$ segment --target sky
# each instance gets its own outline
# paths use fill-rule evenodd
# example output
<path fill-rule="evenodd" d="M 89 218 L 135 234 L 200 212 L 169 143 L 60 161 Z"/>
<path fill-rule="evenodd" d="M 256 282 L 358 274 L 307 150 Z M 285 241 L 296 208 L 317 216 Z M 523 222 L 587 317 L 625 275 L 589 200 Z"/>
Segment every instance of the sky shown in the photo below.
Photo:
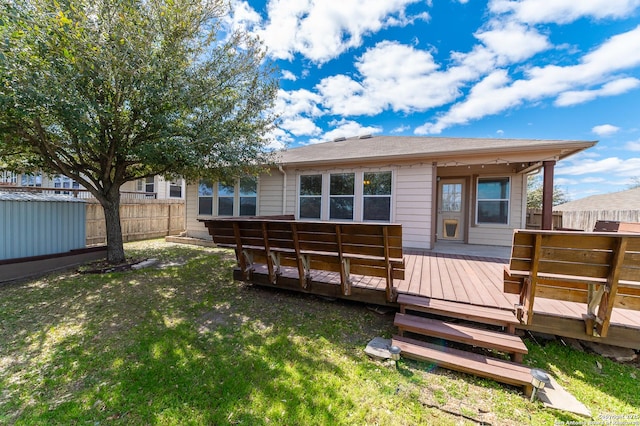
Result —
<path fill-rule="evenodd" d="M 280 88 L 275 107 L 281 122 L 272 136 L 274 147 L 292 147 L 366 134 L 383 135 L 581 140 L 599 140 L 595 147 L 557 163 L 554 183 L 573 200 L 591 195 L 626 190 L 640 178 L 640 0 L 247 0 L 233 0 L 229 24 L 261 37 L 278 69 Z"/>

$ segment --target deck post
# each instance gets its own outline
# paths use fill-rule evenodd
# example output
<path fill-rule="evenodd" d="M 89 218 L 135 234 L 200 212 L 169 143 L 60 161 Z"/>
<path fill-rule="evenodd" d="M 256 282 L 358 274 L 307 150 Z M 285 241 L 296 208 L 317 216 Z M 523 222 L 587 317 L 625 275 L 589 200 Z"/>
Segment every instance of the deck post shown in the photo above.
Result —
<path fill-rule="evenodd" d="M 553 227 L 553 199 L 554 177 L 554 168 L 557 161 L 543 161 L 544 171 L 542 213 L 542 223 L 541 230 L 551 230 Z"/>

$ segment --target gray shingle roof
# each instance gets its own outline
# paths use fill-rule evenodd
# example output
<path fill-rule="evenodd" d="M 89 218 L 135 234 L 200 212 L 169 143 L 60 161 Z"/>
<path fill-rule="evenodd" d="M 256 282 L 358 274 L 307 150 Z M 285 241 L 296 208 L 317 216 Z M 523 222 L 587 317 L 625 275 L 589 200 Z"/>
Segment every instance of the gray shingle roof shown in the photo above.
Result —
<path fill-rule="evenodd" d="M 537 140 L 529 139 L 452 138 L 438 137 L 374 136 L 372 137 L 355 137 L 337 141 L 314 144 L 286 150 L 278 154 L 278 162 L 282 164 L 292 164 L 332 162 L 347 162 L 364 161 L 380 159 L 401 159 L 424 158 L 434 159 L 458 154 L 462 155 L 490 153 L 509 153 L 553 149 L 558 151 L 558 155 L 562 158 L 595 145 L 596 141 Z"/>
<path fill-rule="evenodd" d="M 640 188 L 633 189 L 605 194 L 595 195 L 572 201 L 553 207 L 557 211 L 585 211 L 606 210 L 610 211 L 623 210 L 640 210 Z"/>

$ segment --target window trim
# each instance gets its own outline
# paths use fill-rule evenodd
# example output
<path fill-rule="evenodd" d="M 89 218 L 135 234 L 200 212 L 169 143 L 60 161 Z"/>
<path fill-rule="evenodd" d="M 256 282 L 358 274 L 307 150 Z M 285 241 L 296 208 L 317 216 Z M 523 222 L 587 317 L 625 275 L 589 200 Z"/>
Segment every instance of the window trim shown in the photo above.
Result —
<path fill-rule="evenodd" d="M 476 178 L 475 189 L 475 222 L 476 226 L 510 226 L 511 222 L 511 208 L 512 203 L 511 199 L 512 193 L 512 176 L 479 176 Z M 507 201 L 507 212 L 506 223 L 500 222 L 479 222 L 479 216 L 480 212 L 479 205 L 481 201 L 500 201 L 498 202 Z M 481 199 L 480 194 L 479 185 L 481 180 L 506 180 L 508 186 L 507 191 L 506 198 L 493 198 Z"/>
<path fill-rule="evenodd" d="M 303 173 L 298 176 L 297 204 L 297 217 L 302 220 L 322 220 L 325 203 L 323 195 L 325 191 L 324 190 L 324 183 L 326 179 L 324 177 L 324 173 Z M 320 209 L 318 218 L 302 217 L 301 212 L 302 204 L 300 199 L 305 198 L 313 199 L 320 198 Z M 302 178 L 308 176 L 320 176 L 321 182 L 319 195 L 301 195 L 302 185 Z"/>
<path fill-rule="evenodd" d="M 364 171 L 362 174 L 361 185 L 362 189 L 361 202 L 361 222 L 367 222 L 374 223 L 378 222 L 391 223 L 391 219 L 393 214 L 393 204 L 394 174 L 392 170 L 382 170 L 378 171 Z M 390 181 L 389 194 L 366 195 L 364 190 L 365 178 L 365 174 L 382 174 L 385 173 L 390 173 Z M 365 219 L 365 198 L 387 198 L 389 201 L 389 215 L 388 219 L 384 220 L 379 219 L 371 220 Z"/>
<path fill-rule="evenodd" d="M 357 179 L 357 174 L 354 172 L 339 172 L 335 173 L 329 173 L 329 188 L 327 193 L 328 201 L 328 221 L 355 221 L 356 217 L 356 212 L 357 208 L 356 204 L 357 200 L 356 195 L 356 188 L 358 188 L 358 182 L 363 179 Z M 333 198 L 351 198 L 352 203 L 351 214 L 351 218 L 331 218 L 331 202 Z M 338 176 L 341 175 L 343 176 L 348 175 L 353 175 L 353 189 L 351 194 L 337 194 L 335 195 L 331 194 L 331 180 L 332 176 Z"/>
<path fill-rule="evenodd" d="M 255 197 L 251 197 L 240 194 L 240 178 L 233 180 L 233 196 L 226 196 L 220 197 L 219 190 L 220 181 L 213 181 L 209 182 L 212 187 L 212 196 L 200 196 L 200 183 L 206 180 L 201 178 L 198 182 L 197 192 L 198 206 L 197 217 L 204 217 L 208 218 L 213 217 L 240 217 L 240 198 L 255 198 L 255 205 L 256 210 L 255 215 L 257 215 L 259 211 L 259 187 L 260 183 L 258 178 L 254 178 L 256 187 Z M 232 198 L 233 202 L 233 212 L 231 216 L 219 214 L 219 198 Z M 200 198 L 211 198 L 212 202 L 212 210 L 211 214 L 200 214 Z M 249 217 L 254 215 L 245 215 Z"/>
<path fill-rule="evenodd" d="M 326 221 L 348 221 L 358 223 L 393 223 L 396 214 L 395 210 L 396 190 L 396 168 L 392 167 L 378 168 L 374 167 L 357 170 L 331 169 L 307 171 L 299 171 L 296 177 L 296 219 L 311 221 L 315 220 Z M 365 173 L 391 173 L 391 194 L 379 196 L 389 198 L 389 217 L 388 221 L 376 220 L 364 220 L 364 193 L 363 182 Z M 345 219 L 330 219 L 330 176 L 333 174 L 354 174 L 353 217 L 351 220 Z M 300 204 L 301 176 L 313 176 L 318 175 L 322 176 L 322 187 L 320 196 L 321 204 L 320 219 L 308 218 L 302 218 L 300 214 L 301 202 Z"/>

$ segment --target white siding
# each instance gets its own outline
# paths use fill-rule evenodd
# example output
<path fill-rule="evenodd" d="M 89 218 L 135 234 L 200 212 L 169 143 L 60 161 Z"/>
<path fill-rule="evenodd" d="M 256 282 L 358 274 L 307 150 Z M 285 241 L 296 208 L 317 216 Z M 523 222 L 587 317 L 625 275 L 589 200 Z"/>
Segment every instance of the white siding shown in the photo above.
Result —
<path fill-rule="evenodd" d="M 270 174 L 261 174 L 259 178 L 258 191 L 258 215 L 279 215 L 283 214 L 283 174 L 276 169 L 273 169 Z"/>
<path fill-rule="evenodd" d="M 413 248 L 430 249 L 432 229 L 432 196 L 433 190 L 432 165 L 420 165 L 404 166 L 397 168 L 395 187 L 395 207 L 394 222 L 403 224 L 403 246 Z"/>
<path fill-rule="evenodd" d="M 198 184 L 186 184 L 186 217 L 185 221 L 186 235 L 189 237 L 207 239 L 211 239 L 203 223 L 199 222 L 197 213 L 198 205 Z"/>
<path fill-rule="evenodd" d="M 512 246 L 513 230 L 526 227 L 523 223 L 523 207 L 527 201 L 522 199 L 525 196 L 523 192 L 523 175 L 511 175 L 510 192 L 510 214 L 509 219 L 510 223 L 507 225 L 498 225 L 482 224 L 470 227 L 469 232 L 469 244 L 475 244 L 505 246 Z M 476 181 L 471 184 L 476 186 Z M 473 224 L 476 218 L 472 218 Z"/>

